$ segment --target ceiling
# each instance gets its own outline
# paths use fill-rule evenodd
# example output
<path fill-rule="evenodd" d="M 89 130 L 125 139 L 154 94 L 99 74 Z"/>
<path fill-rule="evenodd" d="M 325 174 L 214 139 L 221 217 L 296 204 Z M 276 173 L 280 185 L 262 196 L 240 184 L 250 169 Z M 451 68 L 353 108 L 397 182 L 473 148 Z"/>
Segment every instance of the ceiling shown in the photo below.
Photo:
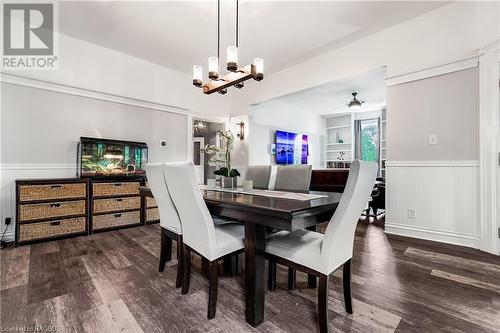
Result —
<path fill-rule="evenodd" d="M 311 88 L 273 99 L 259 104 L 260 105 L 266 104 L 266 107 L 272 107 L 273 102 L 277 105 L 288 105 L 292 106 L 296 109 L 306 110 L 321 115 L 328 115 L 353 111 L 347 107 L 348 102 L 353 98 L 351 92 L 358 92 L 357 98 L 363 102 L 362 107 L 354 110 L 355 112 L 359 112 L 379 110 L 383 106 L 385 106 L 385 82 L 386 72 L 384 67 L 361 75 L 341 80 L 335 81 Z"/>
<path fill-rule="evenodd" d="M 266 73 L 276 71 L 319 54 L 339 47 L 442 6 L 448 2 L 420 1 L 389 1 L 385 2 L 363 1 L 260 1 L 240 0 L 240 28 L 239 59 L 242 64 L 249 64 L 254 57 L 264 57 Z M 206 73 L 208 55 L 215 55 L 217 46 L 216 0 L 208 1 L 64 1 L 59 4 L 59 30 L 64 34 L 150 61 L 183 72 L 190 73 L 193 64 L 203 64 Z M 234 44 L 234 22 L 235 0 L 221 0 L 221 63 L 225 61 L 225 47 Z"/>

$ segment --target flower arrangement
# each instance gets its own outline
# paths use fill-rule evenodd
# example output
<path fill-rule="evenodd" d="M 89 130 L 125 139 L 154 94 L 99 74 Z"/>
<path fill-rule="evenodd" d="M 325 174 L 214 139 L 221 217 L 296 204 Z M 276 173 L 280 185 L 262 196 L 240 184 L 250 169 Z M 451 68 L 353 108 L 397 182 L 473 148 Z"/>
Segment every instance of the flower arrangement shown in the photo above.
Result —
<path fill-rule="evenodd" d="M 213 172 L 215 175 L 227 177 L 234 177 L 241 176 L 237 169 L 231 169 L 231 152 L 233 147 L 234 137 L 231 131 L 221 131 L 217 133 L 219 133 L 221 140 L 221 147 L 213 145 L 207 145 L 203 148 L 203 152 L 211 156 L 208 162 L 208 165 L 212 166 L 221 167 L 217 170 Z"/>

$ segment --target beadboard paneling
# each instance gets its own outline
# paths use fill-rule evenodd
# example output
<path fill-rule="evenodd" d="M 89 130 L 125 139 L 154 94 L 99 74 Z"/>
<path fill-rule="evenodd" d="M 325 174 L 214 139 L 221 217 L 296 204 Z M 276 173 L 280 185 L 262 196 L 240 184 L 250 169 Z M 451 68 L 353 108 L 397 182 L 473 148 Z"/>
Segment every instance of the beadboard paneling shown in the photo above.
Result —
<path fill-rule="evenodd" d="M 479 169 L 477 161 L 432 161 L 404 162 L 396 161 L 386 163 L 387 172 L 386 211 L 386 233 L 395 234 L 449 243 L 478 248 L 479 194 Z M 416 218 L 408 218 L 408 208 L 414 208 L 416 212 Z"/>
<path fill-rule="evenodd" d="M 5 226 L 4 222 L 6 217 L 12 217 L 12 222 L 5 234 L 5 240 L 13 240 L 15 231 L 15 219 L 16 215 L 15 206 L 15 179 L 22 179 L 55 178 L 61 178 L 76 177 L 76 165 L 58 164 L 2 164 L 0 167 L 1 176 L 0 183 L 0 202 L 1 206 L 0 211 L 0 222 L 1 232 L 3 233 Z"/>

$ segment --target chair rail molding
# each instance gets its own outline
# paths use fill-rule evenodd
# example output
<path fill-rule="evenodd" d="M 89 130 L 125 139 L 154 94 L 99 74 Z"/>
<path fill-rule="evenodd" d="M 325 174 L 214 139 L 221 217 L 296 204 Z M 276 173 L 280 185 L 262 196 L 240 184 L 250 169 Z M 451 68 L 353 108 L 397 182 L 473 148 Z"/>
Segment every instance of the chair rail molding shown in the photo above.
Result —
<path fill-rule="evenodd" d="M 479 243 L 479 248 L 484 251 L 500 255 L 500 241 L 498 238 L 497 228 L 500 227 L 499 216 L 500 205 L 498 202 L 500 199 L 498 180 L 500 171 L 499 165 L 500 131 L 500 104 L 499 99 L 500 63 L 500 40 L 497 41 L 480 50 L 479 65 L 480 109 L 479 130 L 480 152 L 480 174 L 479 183 L 480 205 L 479 234 L 480 238 Z"/>
<path fill-rule="evenodd" d="M 395 75 L 386 78 L 386 86 L 392 86 L 413 81 L 420 80 L 436 76 L 442 75 L 467 69 L 477 67 L 479 63 L 478 54 L 473 56 L 469 57 L 430 67 L 416 70 L 409 72 Z"/>

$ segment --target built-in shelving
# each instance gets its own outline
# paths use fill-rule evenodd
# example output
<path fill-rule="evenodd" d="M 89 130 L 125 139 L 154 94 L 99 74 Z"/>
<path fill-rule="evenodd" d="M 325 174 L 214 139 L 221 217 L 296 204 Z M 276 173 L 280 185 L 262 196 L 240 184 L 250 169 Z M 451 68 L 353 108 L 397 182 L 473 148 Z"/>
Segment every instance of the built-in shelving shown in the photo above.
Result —
<path fill-rule="evenodd" d="M 354 157 L 354 148 L 353 144 L 354 140 L 354 117 L 352 113 L 345 113 L 336 115 L 329 116 L 325 118 L 326 123 L 325 126 L 326 130 L 325 159 L 326 162 L 351 162 Z M 344 153 L 343 157 L 340 156 L 343 151 Z M 341 140 L 343 142 L 337 142 Z"/>
<path fill-rule="evenodd" d="M 384 106 L 381 111 L 380 142 L 380 176 L 385 179 L 386 171 L 385 165 L 387 158 L 387 110 Z"/>

